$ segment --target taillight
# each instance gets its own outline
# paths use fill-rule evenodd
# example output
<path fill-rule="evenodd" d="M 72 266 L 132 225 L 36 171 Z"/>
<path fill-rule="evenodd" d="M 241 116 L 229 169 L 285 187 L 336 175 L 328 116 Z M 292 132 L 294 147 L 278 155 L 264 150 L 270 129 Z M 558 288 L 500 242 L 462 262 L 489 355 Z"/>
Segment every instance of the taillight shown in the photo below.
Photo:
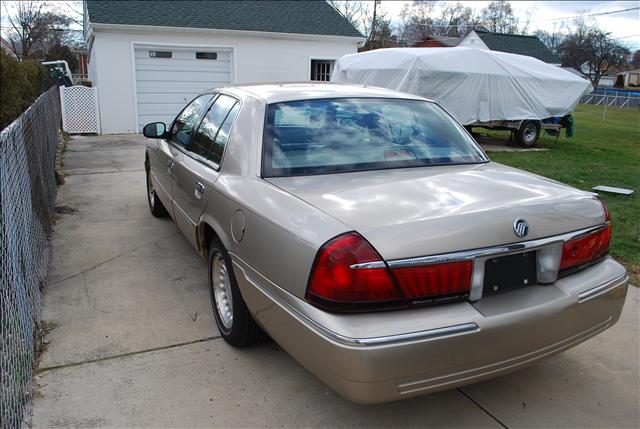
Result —
<path fill-rule="evenodd" d="M 473 267 L 473 261 L 465 261 L 409 267 L 393 268 L 392 272 L 404 294 L 411 304 L 418 304 L 456 300 L 467 297 L 470 289 Z"/>
<path fill-rule="evenodd" d="M 403 297 L 393 280 L 381 257 L 369 243 L 361 236 L 354 232 L 350 232 L 337 237 L 329 241 L 319 250 L 310 279 L 305 298 L 319 307 L 331 310 L 355 311 L 376 308 L 396 308 L 405 306 Z M 371 268 L 353 266 L 357 264 L 371 263 L 376 261 L 382 265 Z"/>
<path fill-rule="evenodd" d="M 610 245 L 612 230 L 610 213 L 608 209 L 605 204 L 601 201 L 604 210 L 605 218 L 605 227 L 602 233 L 601 239 L 598 247 L 594 256 L 594 260 L 606 256 L 608 253 Z"/>
<path fill-rule="evenodd" d="M 602 204 L 605 214 L 605 223 L 604 228 L 585 236 L 576 238 L 568 241 L 563 244 L 563 249 L 560 270 L 563 270 L 591 263 L 607 255 L 609 249 L 611 236 L 611 221 L 609 212 L 603 202 Z"/>
<path fill-rule="evenodd" d="M 337 237 L 327 242 L 319 251 L 310 278 L 305 298 L 318 307 L 333 311 L 356 311 L 403 308 L 413 305 L 444 302 L 466 298 L 470 289 L 473 266 L 473 261 L 468 261 L 395 268 L 391 271 L 376 250 L 359 234 L 352 232 Z"/>

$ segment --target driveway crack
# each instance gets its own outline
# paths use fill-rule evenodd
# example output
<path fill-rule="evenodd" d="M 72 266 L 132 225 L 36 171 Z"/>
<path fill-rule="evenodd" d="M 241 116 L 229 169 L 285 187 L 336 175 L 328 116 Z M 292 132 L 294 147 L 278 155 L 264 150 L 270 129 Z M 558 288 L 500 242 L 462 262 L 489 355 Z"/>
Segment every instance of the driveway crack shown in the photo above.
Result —
<path fill-rule="evenodd" d="M 91 172 L 74 173 L 72 168 L 68 171 L 64 171 L 65 176 L 76 176 L 91 175 L 112 174 L 119 173 L 138 172 L 142 172 L 146 170 L 142 169 L 123 170 L 113 171 Z"/>
<path fill-rule="evenodd" d="M 455 389 L 459 392 L 474 404 L 486 414 L 490 417 L 503 428 L 505 429 L 509 429 L 507 425 L 506 425 L 500 420 L 485 408 L 481 405 L 469 395 L 460 388 Z"/>
<path fill-rule="evenodd" d="M 153 352 L 175 348 L 215 340 L 221 338 L 219 334 L 218 336 L 213 336 L 191 341 L 163 346 L 142 350 L 136 351 L 110 356 L 78 362 L 74 362 L 66 364 L 56 365 L 38 369 L 38 374 L 54 370 L 78 366 L 88 364 L 102 362 L 115 359 Z"/>
<path fill-rule="evenodd" d="M 176 232 L 160 238 L 151 242 L 149 242 L 131 249 L 129 249 L 101 262 L 81 271 L 72 275 L 66 277 L 49 283 L 49 287 L 84 274 L 98 267 L 108 263 L 127 254 L 148 246 L 155 244 L 163 240 L 180 234 L 180 232 Z"/>

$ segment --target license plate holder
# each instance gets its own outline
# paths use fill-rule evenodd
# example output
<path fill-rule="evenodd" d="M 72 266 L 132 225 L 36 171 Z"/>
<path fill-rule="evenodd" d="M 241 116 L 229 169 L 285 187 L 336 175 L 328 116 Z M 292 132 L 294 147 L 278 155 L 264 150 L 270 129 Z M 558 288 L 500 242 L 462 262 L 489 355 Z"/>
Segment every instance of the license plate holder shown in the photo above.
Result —
<path fill-rule="evenodd" d="M 516 289 L 528 286 L 536 283 L 537 273 L 536 251 L 520 253 L 487 259 L 485 263 L 483 291 L 484 296 Z"/>

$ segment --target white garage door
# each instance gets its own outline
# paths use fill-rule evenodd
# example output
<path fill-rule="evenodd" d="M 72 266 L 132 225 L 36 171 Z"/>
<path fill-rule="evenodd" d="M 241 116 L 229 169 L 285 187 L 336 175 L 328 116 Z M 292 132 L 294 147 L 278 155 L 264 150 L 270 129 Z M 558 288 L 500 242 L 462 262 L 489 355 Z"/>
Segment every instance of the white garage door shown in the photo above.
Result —
<path fill-rule="evenodd" d="M 147 47 L 135 46 L 135 69 L 138 119 L 139 131 L 147 123 L 158 121 L 165 122 L 168 126 L 185 105 L 199 93 L 204 90 L 209 88 L 227 85 L 231 82 L 232 51 L 228 49 L 210 48 L 180 48 L 164 46 Z"/>

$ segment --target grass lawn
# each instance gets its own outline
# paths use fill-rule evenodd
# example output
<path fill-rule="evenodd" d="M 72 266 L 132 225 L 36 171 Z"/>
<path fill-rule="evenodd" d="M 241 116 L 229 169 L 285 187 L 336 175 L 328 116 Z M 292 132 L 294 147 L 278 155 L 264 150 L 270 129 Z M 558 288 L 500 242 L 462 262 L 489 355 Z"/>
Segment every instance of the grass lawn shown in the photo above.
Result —
<path fill-rule="evenodd" d="M 603 121 L 603 106 L 579 105 L 574 115 L 575 123 L 575 132 L 572 138 L 564 138 L 564 131 L 556 144 L 555 137 L 544 134 L 538 142 L 538 147 L 548 148 L 548 151 L 530 152 L 490 152 L 489 156 L 494 161 L 539 174 L 565 183 L 580 189 L 590 191 L 595 185 L 605 185 L 632 189 L 636 191 L 631 197 L 600 193 L 601 198 L 610 210 L 613 224 L 613 236 L 610 254 L 626 265 L 632 274 L 632 283 L 640 287 L 640 194 L 640 120 L 640 110 L 632 108 L 608 108 L 606 117 Z M 509 133 L 474 129 L 478 133 L 491 136 L 508 138 Z"/>

